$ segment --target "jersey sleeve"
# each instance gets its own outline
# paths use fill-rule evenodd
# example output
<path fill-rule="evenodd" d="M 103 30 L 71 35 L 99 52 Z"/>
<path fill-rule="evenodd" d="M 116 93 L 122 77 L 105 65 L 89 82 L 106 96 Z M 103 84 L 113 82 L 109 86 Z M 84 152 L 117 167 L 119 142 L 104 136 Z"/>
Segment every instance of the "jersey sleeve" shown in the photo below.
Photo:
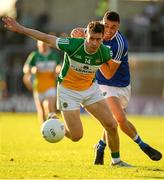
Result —
<path fill-rule="evenodd" d="M 71 46 L 72 42 L 71 38 L 57 38 L 56 42 L 56 46 L 58 49 L 68 53 L 70 53 L 72 48 Z"/>
<path fill-rule="evenodd" d="M 59 50 L 63 50 L 65 52 L 69 55 L 71 55 L 80 47 L 84 44 L 84 38 L 58 38 L 56 41 L 56 46 Z"/>

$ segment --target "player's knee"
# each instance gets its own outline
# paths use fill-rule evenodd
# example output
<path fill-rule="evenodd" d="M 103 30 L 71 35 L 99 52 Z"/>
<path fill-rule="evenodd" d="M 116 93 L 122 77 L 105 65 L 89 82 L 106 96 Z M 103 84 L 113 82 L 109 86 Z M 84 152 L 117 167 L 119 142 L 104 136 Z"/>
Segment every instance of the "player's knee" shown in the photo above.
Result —
<path fill-rule="evenodd" d="M 71 140 L 75 142 L 79 141 L 81 138 L 82 140 L 83 134 L 75 134 L 71 136 Z"/>
<path fill-rule="evenodd" d="M 116 121 L 113 120 L 113 121 L 106 125 L 105 129 L 108 131 L 113 131 L 111 132 L 117 131 L 117 129 L 118 125 Z"/>
<path fill-rule="evenodd" d="M 118 114 L 116 118 L 117 121 L 119 125 L 122 124 L 126 123 L 127 120 L 125 116 L 126 115 Z"/>

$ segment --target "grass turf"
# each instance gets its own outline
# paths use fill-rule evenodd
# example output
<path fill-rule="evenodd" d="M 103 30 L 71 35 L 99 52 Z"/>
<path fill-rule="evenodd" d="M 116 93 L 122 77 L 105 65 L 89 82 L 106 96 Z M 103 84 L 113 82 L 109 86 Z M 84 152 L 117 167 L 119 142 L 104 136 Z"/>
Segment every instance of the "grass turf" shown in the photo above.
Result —
<path fill-rule="evenodd" d="M 107 147 L 105 153 L 105 164 L 102 166 L 97 166 L 93 165 L 94 154 L 93 149 L 94 145 L 101 136 L 102 133 L 100 124 L 94 119 L 87 115 L 83 115 L 81 116 L 84 128 L 84 138 L 78 142 L 71 142 L 69 139 L 65 138 L 58 143 L 51 144 L 47 142 L 41 137 L 40 130 L 40 126 L 37 120 L 36 114 L 18 113 L 0 113 L 0 179 L 75 179 L 153 179 L 164 179 L 164 160 L 156 162 L 151 161 L 139 148 L 134 142 L 119 130 L 121 142 L 121 156 L 123 160 L 135 166 L 132 168 L 115 168 L 110 166 L 110 154 Z M 164 151 L 164 117 L 136 116 L 128 116 L 128 118 L 136 127 L 141 137 L 148 143 L 159 150 L 163 153 Z"/>

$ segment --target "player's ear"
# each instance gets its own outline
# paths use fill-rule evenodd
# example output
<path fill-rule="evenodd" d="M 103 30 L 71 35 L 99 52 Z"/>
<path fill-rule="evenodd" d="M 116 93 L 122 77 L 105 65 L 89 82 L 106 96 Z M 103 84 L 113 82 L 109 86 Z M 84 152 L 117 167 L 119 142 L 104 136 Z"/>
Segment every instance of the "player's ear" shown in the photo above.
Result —
<path fill-rule="evenodd" d="M 87 37 L 87 33 L 85 31 L 85 39 Z"/>
<path fill-rule="evenodd" d="M 75 29 L 73 29 L 70 34 L 71 38 L 75 37 L 74 36 Z"/>

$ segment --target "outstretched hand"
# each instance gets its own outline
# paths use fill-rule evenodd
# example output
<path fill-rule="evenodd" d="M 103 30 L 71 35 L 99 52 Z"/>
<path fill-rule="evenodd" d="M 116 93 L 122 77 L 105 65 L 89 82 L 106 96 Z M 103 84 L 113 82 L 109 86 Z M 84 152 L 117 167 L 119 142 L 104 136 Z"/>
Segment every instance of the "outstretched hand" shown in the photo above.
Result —
<path fill-rule="evenodd" d="M 6 16 L 4 17 L 2 17 L 2 21 L 4 22 L 4 27 L 11 31 L 16 32 L 17 32 L 21 33 L 23 29 L 23 26 L 19 24 L 16 20 L 10 17 Z"/>
<path fill-rule="evenodd" d="M 81 38 L 85 37 L 85 35 L 84 28 L 81 28 L 80 27 L 73 29 L 71 32 L 71 37 L 76 38 Z"/>

